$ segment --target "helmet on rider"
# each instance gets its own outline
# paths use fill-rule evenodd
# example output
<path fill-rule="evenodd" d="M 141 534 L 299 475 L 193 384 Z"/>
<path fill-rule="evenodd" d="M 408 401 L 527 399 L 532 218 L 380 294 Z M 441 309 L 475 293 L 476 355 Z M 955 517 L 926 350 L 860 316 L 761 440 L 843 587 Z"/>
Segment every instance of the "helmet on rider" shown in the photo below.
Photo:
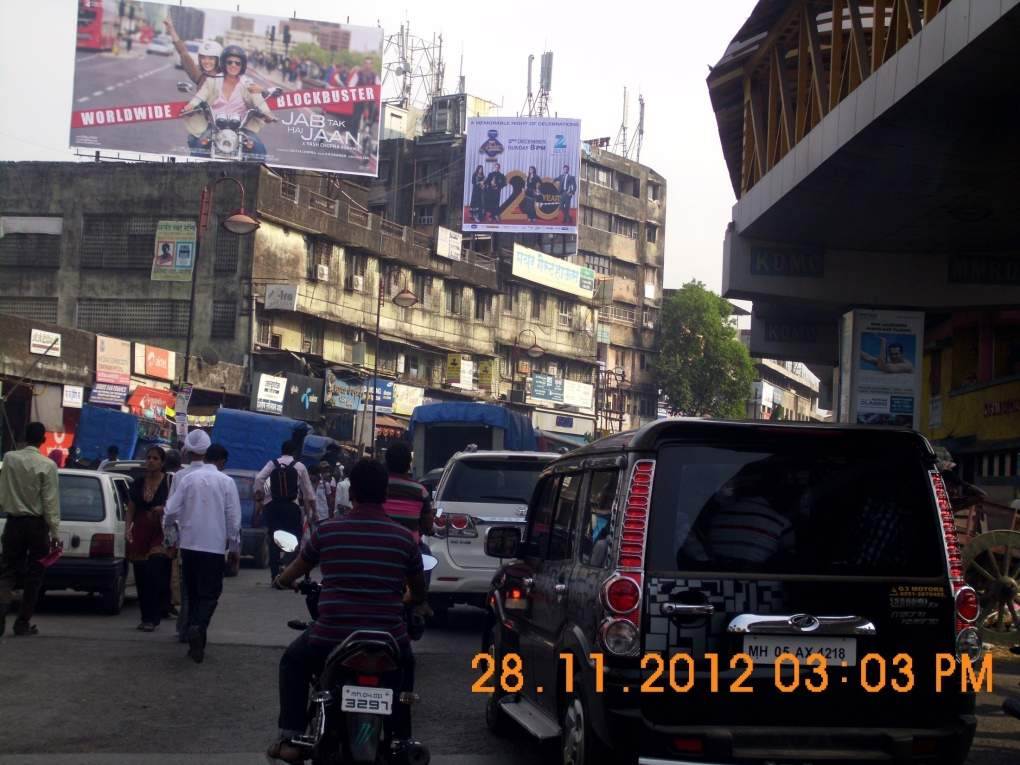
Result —
<path fill-rule="evenodd" d="M 207 75 L 216 72 L 219 67 L 219 61 L 222 51 L 222 46 L 217 42 L 213 40 L 205 40 L 200 45 L 197 53 L 200 67 Z M 207 61 L 212 58 L 211 62 Z"/>
<path fill-rule="evenodd" d="M 234 56 L 241 61 L 239 74 L 245 74 L 247 63 L 247 55 L 241 47 L 234 45 L 228 45 L 223 50 L 221 55 L 222 67 L 225 73 L 227 73 L 227 61 Z"/>

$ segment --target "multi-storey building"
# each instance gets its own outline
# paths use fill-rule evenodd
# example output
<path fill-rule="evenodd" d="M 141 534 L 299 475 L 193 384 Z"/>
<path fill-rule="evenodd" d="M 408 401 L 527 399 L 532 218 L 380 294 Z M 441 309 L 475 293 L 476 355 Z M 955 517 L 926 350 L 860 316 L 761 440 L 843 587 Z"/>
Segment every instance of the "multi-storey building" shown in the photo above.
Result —
<path fill-rule="evenodd" d="M 515 343 L 522 332 L 537 332 L 538 343 L 547 351 L 539 361 L 525 363 L 532 373 L 547 374 L 594 387 L 599 432 L 631 428 L 657 417 L 658 392 L 651 373 L 662 297 L 665 243 L 666 179 L 644 165 L 587 145 L 581 168 L 579 237 L 550 234 L 466 234 L 465 249 L 494 257 L 499 263 L 500 320 L 497 339 L 504 377 L 508 376 Z M 434 239 L 439 226 L 459 230 L 463 196 L 464 118 L 492 105 L 461 93 L 436 99 L 425 121 L 425 133 L 415 138 L 383 141 L 379 177 L 370 187 L 366 201 L 371 211 L 392 220 L 412 224 L 416 231 Z M 590 303 L 515 278 L 510 271 L 514 242 L 594 269 L 600 281 L 594 301 Z"/>
<path fill-rule="evenodd" d="M 415 404 L 439 400 L 495 400 L 529 411 L 540 430 L 569 444 L 604 430 L 618 430 L 655 417 L 656 396 L 650 373 L 661 284 L 665 183 L 652 170 L 595 150 L 585 157 L 580 193 L 584 218 L 580 238 L 547 235 L 465 236 L 459 251 L 437 251 L 438 228 L 457 229 L 462 192 L 463 140 L 455 108 L 440 127 L 418 138 L 383 142 L 379 181 L 363 183 L 329 175 L 225 164 L 13 163 L 0 167 L 0 209 L 16 223 L 0 241 L 0 312 L 145 342 L 182 354 L 188 344 L 190 283 L 155 281 L 150 277 L 159 220 L 197 220 L 202 190 L 227 175 L 244 185 L 246 205 L 262 223 L 254 234 L 239 238 L 216 224 L 242 204 L 235 183 L 217 183 L 213 218 L 199 245 L 191 338 L 191 370 L 220 366 L 220 389 L 196 393 L 198 403 L 246 405 L 262 375 L 302 375 L 326 380 L 324 429 L 343 438 L 371 444 L 367 402 L 374 399 L 384 427 L 399 428 Z M 595 300 L 587 300 L 512 274 L 514 242 L 594 268 L 602 277 Z M 414 305 L 402 308 L 392 300 L 398 293 L 413 294 Z"/>

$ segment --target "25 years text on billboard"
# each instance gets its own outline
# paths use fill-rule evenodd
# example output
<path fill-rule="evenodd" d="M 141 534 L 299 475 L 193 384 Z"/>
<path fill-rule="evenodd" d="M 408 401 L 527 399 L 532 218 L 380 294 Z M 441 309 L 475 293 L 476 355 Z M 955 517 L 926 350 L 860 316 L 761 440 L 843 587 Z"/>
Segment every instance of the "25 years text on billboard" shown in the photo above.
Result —
<path fill-rule="evenodd" d="M 577 195 L 581 148 L 579 119 L 487 117 L 469 119 L 467 127 L 462 230 L 466 233 L 491 231 L 577 234 Z"/>
<path fill-rule="evenodd" d="M 377 175 L 381 89 L 382 31 L 377 28 L 139 1 L 129 3 L 132 14 L 120 16 L 124 5 L 110 0 L 86 0 L 78 9 L 70 146 L 76 149 L 136 152 L 227 161 L 264 162 L 279 166 L 373 176 Z"/>

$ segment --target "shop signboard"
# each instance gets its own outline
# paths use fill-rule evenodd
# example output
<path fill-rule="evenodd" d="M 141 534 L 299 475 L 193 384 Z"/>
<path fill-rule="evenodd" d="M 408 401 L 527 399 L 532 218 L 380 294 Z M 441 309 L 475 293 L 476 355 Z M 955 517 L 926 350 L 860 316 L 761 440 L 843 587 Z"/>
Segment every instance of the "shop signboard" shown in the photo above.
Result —
<path fill-rule="evenodd" d="M 62 393 L 62 407 L 69 408 L 81 409 L 84 401 L 84 390 L 83 386 L 69 385 L 64 385 Z"/>
<path fill-rule="evenodd" d="M 282 415 L 304 421 L 315 422 L 321 419 L 322 407 L 323 379 L 306 376 L 293 373 L 287 373 L 285 383 L 285 390 Z"/>
<path fill-rule="evenodd" d="M 560 378 L 543 373 L 533 372 L 531 376 L 531 398 L 538 401 L 560 403 L 564 403 L 564 381 Z"/>
<path fill-rule="evenodd" d="M 97 382 L 122 386 L 126 389 L 130 382 L 131 370 L 131 345 L 130 341 L 97 335 L 96 366 L 96 378 Z"/>
<path fill-rule="evenodd" d="M 30 351 L 32 354 L 56 357 L 61 357 L 61 334 L 50 332 L 33 328 L 31 331 L 30 344 Z"/>
<path fill-rule="evenodd" d="M 396 415 L 406 416 L 410 416 L 413 412 L 415 408 L 423 404 L 424 400 L 424 388 L 394 383 L 393 388 L 392 413 Z"/>
<path fill-rule="evenodd" d="M 326 408 L 350 410 L 356 411 L 360 409 L 365 385 L 360 381 L 353 384 L 337 377 L 333 370 L 326 370 L 325 377 L 325 391 L 324 404 Z"/>

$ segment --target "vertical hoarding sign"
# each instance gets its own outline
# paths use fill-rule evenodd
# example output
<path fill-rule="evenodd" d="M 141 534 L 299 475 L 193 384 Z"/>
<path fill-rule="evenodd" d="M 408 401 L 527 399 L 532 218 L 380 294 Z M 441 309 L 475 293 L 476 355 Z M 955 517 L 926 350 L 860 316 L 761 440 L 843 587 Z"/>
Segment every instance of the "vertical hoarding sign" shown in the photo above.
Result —
<path fill-rule="evenodd" d="M 467 127 L 462 232 L 507 232 L 576 234 L 581 146 L 579 119 L 485 117 L 469 119 Z"/>
<path fill-rule="evenodd" d="M 512 275 L 557 290 L 582 297 L 589 301 L 593 298 L 596 282 L 595 273 L 592 269 L 580 266 L 515 243 L 513 252 Z"/>
<path fill-rule="evenodd" d="M 283 415 L 283 406 L 287 388 L 287 378 L 260 373 L 254 393 L 253 409 L 257 412 L 278 415 Z"/>
<path fill-rule="evenodd" d="M 920 428 L 921 356 L 923 346 L 924 314 L 920 312 L 855 310 L 844 316 L 843 348 L 841 354 L 845 366 L 841 373 L 841 388 L 848 383 L 846 389 L 849 407 L 849 422 L 858 424 L 895 425 L 916 429 Z"/>
<path fill-rule="evenodd" d="M 162 281 L 186 282 L 191 280 L 195 261 L 197 228 L 194 221 L 180 220 L 160 220 L 157 224 L 154 252 L 151 273 L 151 281 Z"/>
<path fill-rule="evenodd" d="M 490 358 L 481 360 L 478 364 L 478 385 L 481 390 L 489 391 L 493 391 L 494 375 L 494 360 Z"/>
<path fill-rule="evenodd" d="M 383 33 L 380 28 L 204 8 L 183 7 L 176 3 L 130 1 L 131 18 L 122 18 L 125 4 L 109 0 L 93 0 L 87 13 L 78 8 L 70 145 L 74 149 L 136 152 L 223 161 L 265 163 L 283 167 L 372 176 L 377 174 L 381 105 Z M 220 69 L 207 74 L 196 49 L 205 42 L 218 47 Z M 119 46 L 121 55 L 96 57 L 83 51 L 106 51 Z M 240 65 L 225 67 L 234 58 Z"/>
<path fill-rule="evenodd" d="M 458 353 L 451 353 L 447 355 L 447 360 L 445 370 L 444 382 L 451 385 L 460 383 L 463 363 L 463 355 Z"/>

